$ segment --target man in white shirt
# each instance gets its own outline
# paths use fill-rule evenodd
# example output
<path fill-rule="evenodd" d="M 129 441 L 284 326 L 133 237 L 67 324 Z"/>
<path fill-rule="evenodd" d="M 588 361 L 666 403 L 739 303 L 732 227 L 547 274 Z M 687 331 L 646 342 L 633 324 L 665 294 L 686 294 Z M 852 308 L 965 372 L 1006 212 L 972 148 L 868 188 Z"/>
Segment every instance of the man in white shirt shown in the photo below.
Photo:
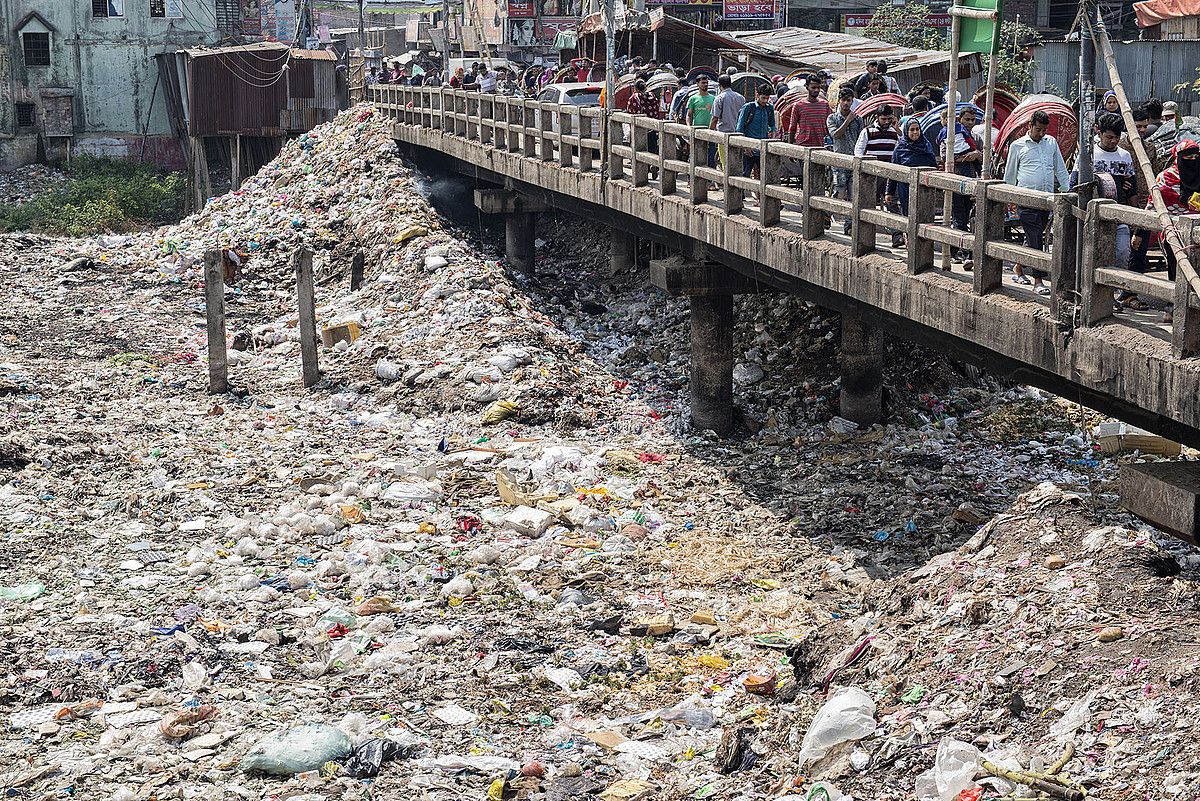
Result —
<path fill-rule="evenodd" d="M 497 90 L 498 80 L 497 73 L 489 67 L 485 67 L 483 72 L 479 75 L 478 80 L 479 91 L 485 93 L 493 93 Z"/>
<path fill-rule="evenodd" d="M 1038 110 L 1033 113 L 1028 134 L 1012 144 L 1009 149 L 1004 178 L 1005 182 L 1023 188 L 1054 193 L 1056 186 L 1066 189 L 1069 185 L 1069 175 L 1056 140 L 1047 134 L 1049 118 L 1045 111 Z M 1024 232 L 1025 246 L 1039 250 L 1043 249 L 1045 228 L 1049 220 L 1049 212 L 1020 207 L 1019 216 Z M 1050 289 L 1043 284 L 1044 272 L 1032 270 L 1034 290 L 1041 295 L 1050 295 Z M 1030 284 L 1021 265 L 1014 265 L 1014 283 Z"/>

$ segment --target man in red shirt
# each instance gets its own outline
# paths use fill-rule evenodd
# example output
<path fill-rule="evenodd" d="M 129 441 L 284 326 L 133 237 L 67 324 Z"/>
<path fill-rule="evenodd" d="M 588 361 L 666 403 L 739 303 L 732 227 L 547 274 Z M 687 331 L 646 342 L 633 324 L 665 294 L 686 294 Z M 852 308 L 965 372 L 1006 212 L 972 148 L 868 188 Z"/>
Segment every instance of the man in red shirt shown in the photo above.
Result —
<path fill-rule="evenodd" d="M 797 100 L 791 111 L 786 140 L 794 144 L 812 147 L 824 147 L 827 133 L 827 121 L 832 111 L 827 101 L 821 97 L 823 82 L 819 76 L 811 74 L 805 78 L 807 97 Z"/>

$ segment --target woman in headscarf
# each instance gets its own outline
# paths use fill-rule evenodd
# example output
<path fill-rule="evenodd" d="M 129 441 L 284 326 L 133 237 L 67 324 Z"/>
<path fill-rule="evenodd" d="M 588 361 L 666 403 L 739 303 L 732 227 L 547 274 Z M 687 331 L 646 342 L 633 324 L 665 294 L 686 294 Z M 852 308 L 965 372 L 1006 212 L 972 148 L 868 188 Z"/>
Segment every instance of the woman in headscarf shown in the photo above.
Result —
<path fill-rule="evenodd" d="M 937 158 L 929 141 L 923 134 L 919 119 L 908 118 L 904 124 L 902 137 L 893 151 L 892 163 L 906 167 L 937 167 Z M 907 182 L 889 179 L 885 188 L 885 202 L 892 197 L 897 199 L 902 214 L 908 216 L 908 203 L 910 187 Z M 895 246 L 904 246 L 904 236 L 896 233 L 893 237 Z"/>
<path fill-rule="evenodd" d="M 1120 107 L 1117 95 L 1112 90 L 1106 92 L 1097 110 L 1097 114 L 1109 113 L 1120 114 Z"/>

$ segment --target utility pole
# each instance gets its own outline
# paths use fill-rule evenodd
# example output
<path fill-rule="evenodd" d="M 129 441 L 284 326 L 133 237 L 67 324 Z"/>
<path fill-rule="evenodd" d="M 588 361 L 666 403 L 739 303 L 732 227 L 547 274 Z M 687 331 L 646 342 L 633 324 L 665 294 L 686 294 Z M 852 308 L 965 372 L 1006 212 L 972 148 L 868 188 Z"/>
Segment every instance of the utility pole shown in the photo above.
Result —
<path fill-rule="evenodd" d="M 358 5 L 358 19 L 359 59 L 360 101 L 366 100 L 367 92 L 366 88 L 367 83 L 365 26 L 365 6 L 366 0 L 359 0 Z"/>
<path fill-rule="evenodd" d="M 1077 168 L 1079 185 L 1093 181 L 1093 164 L 1092 136 L 1095 119 L 1095 71 L 1096 55 L 1095 42 L 1089 26 L 1085 24 L 1080 26 L 1079 89 L 1079 119 Z M 1090 19 L 1095 6 L 1093 0 L 1082 0 L 1080 13 Z"/>
<path fill-rule="evenodd" d="M 603 9 L 603 21 L 606 43 L 605 94 L 606 98 L 605 107 L 610 113 L 614 107 L 614 72 L 615 50 L 615 0 L 604 0 Z"/>
<path fill-rule="evenodd" d="M 1089 22 L 1095 0 L 1082 0 L 1080 13 L 1085 21 L 1079 27 L 1080 56 L 1079 61 L 1079 124 L 1076 163 L 1079 203 L 1081 208 L 1086 208 L 1095 195 L 1090 185 L 1094 179 L 1092 133 L 1095 120 L 1095 80 L 1096 46 Z M 1085 225 L 1076 225 L 1076 254 L 1083 253 L 1084 239 L 1087 234 Z M 1076 270 L 1076 283 L 1080 280 L 1079 270 Z M 1096 3 L 1097 19 L 1099 14 L 1099 7 Z M 1137 132 L 1130 132 L 1131 140 Z"/>

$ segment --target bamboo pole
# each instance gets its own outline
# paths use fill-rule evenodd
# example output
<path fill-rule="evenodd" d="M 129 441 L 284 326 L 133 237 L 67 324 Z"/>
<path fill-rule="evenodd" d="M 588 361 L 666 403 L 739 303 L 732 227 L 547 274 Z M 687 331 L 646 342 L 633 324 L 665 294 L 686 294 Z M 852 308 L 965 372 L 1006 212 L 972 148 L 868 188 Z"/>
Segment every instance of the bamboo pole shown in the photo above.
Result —
<path fill-rule="evenodd" d="M 1184 242 L 1178 229 L 1173 222 L 1159 191 L 1155 186 L 1156 180 L 1144 142 L 1137 131 L 1128 99 L 1124 89 L 1107 32 L 1102 21 L 1093 21 L 1085 14 L 1085 20 L 1091 31 L 1093 39 L 1099 47 L 1112 84 L 1112 88 L 1118 99 L 1130 143 L 1140 170 L 1140 176 L 1149 190 L 1151 200 L 1163 231 L 1164 239 L 1175 255 L 1179 273 L 1187 282 L 1193 292 L 1200 297 L 1200 279 L 1188 255 L 1188 243 Z M 1182 314 L 1185 310 L 1179 309 L 1177 313 Z"/>
<path fill-rule="evenodd" d="M 946 117 L 945 168 L 946 173 L 954 174 L 954 148 L 956 136 L 960 47 L 959 39 L 961 27 L 960 18 L 951 8 L 951 42 Z M 943 211 L 943 226 L 951 226 L 954 193 L 946 192 L 944 196 Z M 943 270 L 951 270 L 952 247 L 943 244 L 941 265 Z"/>

